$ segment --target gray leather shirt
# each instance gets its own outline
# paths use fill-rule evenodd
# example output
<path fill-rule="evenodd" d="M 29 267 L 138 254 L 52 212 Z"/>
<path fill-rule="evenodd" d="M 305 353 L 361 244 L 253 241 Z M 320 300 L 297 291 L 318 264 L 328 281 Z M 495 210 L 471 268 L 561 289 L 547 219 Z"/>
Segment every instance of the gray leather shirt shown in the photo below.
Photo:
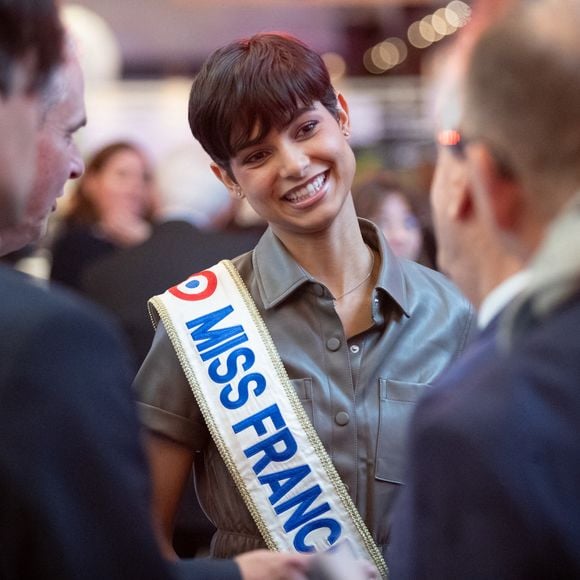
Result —
<path fill-rule="evenodd" d="M 389 514 L 398 489 L 404 478 L 408 422 L 416 401 L 435 378 L 461 352 L 470 333 L 473 316 L 471 305 L 444 276 L 412 262 L 399 260 L 392 254 L 379 230 L 369 222 L 361 220 L 360 225 L 366 243 L 380 252 L 381 266 L 374 294 L 372 327 L 347 341 L 328 289 L 307 276 L 269 229 L 253 251 L 234 260 L 266 324 L 304 407 L 376 542 L 385 554 L 389 533 Z M 160 324 L 152 348 L 135 380 L 142 420 L 149 429 L 184 444 L 199 452 L 195 464 L 195 481 L 201 505 L 218 529 L 212 544 L 212 556 L 230 557 L 243 551 L 265 546 L 257 529 L 211 439 L 164 328 Z"/>

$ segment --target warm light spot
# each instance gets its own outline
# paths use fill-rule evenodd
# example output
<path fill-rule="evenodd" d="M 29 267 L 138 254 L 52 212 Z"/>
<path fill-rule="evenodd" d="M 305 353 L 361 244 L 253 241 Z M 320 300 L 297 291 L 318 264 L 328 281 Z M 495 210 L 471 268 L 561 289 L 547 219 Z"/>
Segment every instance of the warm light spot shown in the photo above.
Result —
<path fill-rule="evenodd" d="M 384 64 L 386 69 L 394 66 L 399 63 L 400 56 L 398 48 L 390 41 L 387 40 L 382 42 L 378 46 L 378 54 L 380 61 L 377 65 L 380 66 Z"/>
<path fill-rule="evenodd" d="M 323 53 L 322 58 L 328 70 L 332 82 L 334 83 L 343 77 L 346 73 L 347 68 L 345 60 L 342 56 L 336 53 L 332 52 L 328 52 L 324 54 Z"/>
<path fill-rule="evenodd" d="M 436 33 L 442 37 L 448 35 L 448 24 L 445 18 L 436 12 L 431 18 L 431 23 Z"/>
<path fill-rule="evenodd" d="M 440 145 L 445 146 L 453 146 L 458 144 L 461 140 L 461 134 L 456 130 L 441 130 L 437 135 L 437 141 Z"/>
<path fill-rule="evenodd" d="M 441 36 L 437 34 L 431 23 L 431 17 L 430 15 L 423 18 L 419 23 L 419 30 L 422 37 L 427 41 L 431 43 L 435 42 L 441 38 Z"/>
<path fill-rule="evenodd" d="M 452 0 L 447 6 L 445 10 L 446 14 L 446 21 L 456 28 L 459 28 L 467 24 L 471 16 L 471 8 L 464 2 L 460 0 Z"/>
<path fill-rule="evenodd" d="M 432 43 L 431 41 L 427 41 L 421 33 L 420 26 L 420 22 L 415 22 L 410 25 L 407 33 L 407 37 L 411 45 L 417 48 L 423 49 L 431 45 Z"/>
<path fill-rule="evenodd" d="M 392 37 L 387 39 L 387 41 L 394 45 L 397 50 L 399 54 L 399 58 L 397 64 L 401 63 L 407 58 L 408 54 L 408 48 L 405 42 L 400 38 L 396 37 Z"/>
<path fill-rule="evenodd" d="M 366 69 L 369 73 L 378 75 L 384 73 L 384 69 L 380 68 L 374 63 L 373 58 L 373 51 L 376 51 L 377 47 L 376 46 L 369 49 L 364 53 L 363 58 L 363 64 Z"/>

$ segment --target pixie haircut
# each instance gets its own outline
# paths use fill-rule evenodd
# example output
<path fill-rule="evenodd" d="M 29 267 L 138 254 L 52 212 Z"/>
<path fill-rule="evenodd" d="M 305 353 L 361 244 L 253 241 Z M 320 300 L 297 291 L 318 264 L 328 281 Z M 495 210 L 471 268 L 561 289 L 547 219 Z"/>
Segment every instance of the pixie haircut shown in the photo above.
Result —
<path fill-rule="evenodd" d="M 34 75 L 28 88 L 29 93 L 34 93 L 44 88 L 54 68 L 58 65 L 62 58 L 63 32 L 58 13 L 57 7 L 54 0 L 0 0 L 0 95 L 5 97 L 10 95 L 12 88 L 13 69 L 16 64 L 28 57 L 33 57 Z"/>
<path fill-rule="evenodd" d="M 261 33 L 248 38 L 235 41 L 211 54 L 194 80 L 190 93 L 188 117 L 191 131 L 215 163 L 226 169 L 231 176 L 230 160 L 242 149 L 259 142 L 274 128 L 280 130 L 291 122 L 299 108 L 320 102 L 333 116 L 337 117 L 337 98 L 326 67 L 320 56 L 297 38 L 284 33 Z"/>

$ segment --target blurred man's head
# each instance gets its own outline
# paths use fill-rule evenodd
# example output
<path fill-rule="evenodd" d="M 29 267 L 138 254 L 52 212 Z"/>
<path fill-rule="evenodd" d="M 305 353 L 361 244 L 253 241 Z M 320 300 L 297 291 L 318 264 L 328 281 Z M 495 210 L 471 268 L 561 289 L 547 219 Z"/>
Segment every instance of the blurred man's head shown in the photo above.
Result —
<path fill-rule="evenodd" d="M 509 249 L 503 246 L 490 215 L 489 205 L 477 201 L 473 186 L 467 154 L 467 145 L 463 129 L 467 118 L 464 86 L 466 72 L 472 48 L 482 31 L 492 20 L 501 17 L 504 7 L 498 6 L 491 10 L 487 4 L 485 13 L 477 12 L 470 26 L 465 29 L 451 50 L 440 54 L 441 64 L 436 89 L 436 119 L 438 156 L 431 192 L 432 215 L 437 239 L 438 264 L 441 270 L 448 274 L 474 304 L 478 307 L 489 292 L 505 279 L 522 268 L 522 261 Z"/>
<path fill-rule="evenodd" d="M 44 88 L 54 68 L 60 62 L 62 47 L 62 30 L 54 0 L 0 0 L 0 228 L 18 223 L 26 203 L 26 197 L 30 190 L 34 176 L 34 162 L 36 154 L 35 138 L 39 115 L 38 93 Z"/>
<path fill-rule="evenodd" d="M 461 124 L 470 179 L 479 203 L 488 203 L 493 220 L 507 247 L 515 247 L 526 259 L 532 254 L 542 240 L 547 225 L 580 188 L 580 107 L 577 100 L 580 90 L 580 0 L 538 0 L 534 2 L 520 2 L 508 17 L 489 27 L 476 42 L 469 58 L 464 87 L 465 109 Z"/>
<path fill-rule="evenodd" d="M 86 124 L 83 75 L 73 47 L 68 42 L 65 51 L 65 59 L 55 72 L 50 82 L 40 96 L 40 110 L 41 114 L 36 138 L 37 150 L 36 175 L 23 217 L 16 226 L 0 233 L 0 253 L 4 254 L 21 248 L 30 243 L 35 242 L 45 234 L 49 217 L 56 206 L 56 199 L 62 195 L 64 186 L 68 179 L 78 178 L 84 170 L 83 160 L 74 139 L 74 133 Z"/>

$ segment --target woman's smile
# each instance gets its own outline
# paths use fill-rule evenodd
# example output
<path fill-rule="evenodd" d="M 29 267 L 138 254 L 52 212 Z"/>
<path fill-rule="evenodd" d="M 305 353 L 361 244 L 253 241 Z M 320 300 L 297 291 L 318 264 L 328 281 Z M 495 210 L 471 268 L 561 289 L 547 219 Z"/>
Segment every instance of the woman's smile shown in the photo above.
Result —
<path fill-rule="evenodd" d="M 285 194 L 284 199 L 298 206 L 307 205 L 319 199 L 325 192 L 326 188 L 324 187 L 327 182 L 328 172 L 324 172 L 319 174 L 307 182 Z"/>

